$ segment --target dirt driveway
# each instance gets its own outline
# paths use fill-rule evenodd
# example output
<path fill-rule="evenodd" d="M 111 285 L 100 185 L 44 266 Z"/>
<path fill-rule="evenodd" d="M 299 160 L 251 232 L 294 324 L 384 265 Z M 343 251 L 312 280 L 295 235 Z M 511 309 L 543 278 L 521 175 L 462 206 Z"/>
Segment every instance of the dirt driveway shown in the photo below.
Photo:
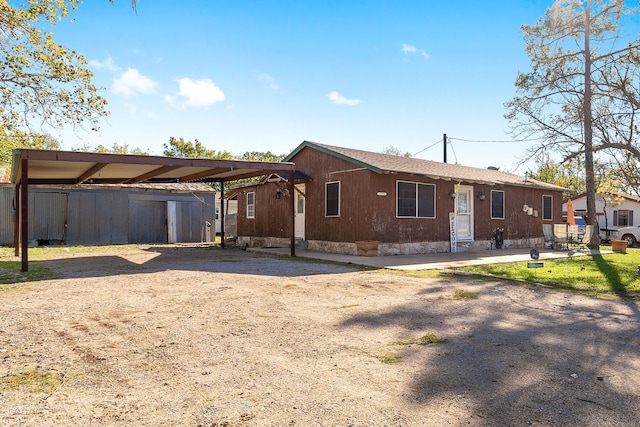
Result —
<path fill-rule="evenodd" d="M 61 274 L 61 279 L 0 287 L 0 424 L 10 426 L 124 425 L 147 426 L 623 426 L 640 424 L 640 313 L 635 302 L 599 299 L 503 282 L 453 277 L 418 279 L 383 271 L 362 271 L 350 267 L 279 258 L 229 249 L 162 246 L 141 250 L 81 255 L 39 263 Z M 423 336 L 443 342 L 419 344 Z"/>

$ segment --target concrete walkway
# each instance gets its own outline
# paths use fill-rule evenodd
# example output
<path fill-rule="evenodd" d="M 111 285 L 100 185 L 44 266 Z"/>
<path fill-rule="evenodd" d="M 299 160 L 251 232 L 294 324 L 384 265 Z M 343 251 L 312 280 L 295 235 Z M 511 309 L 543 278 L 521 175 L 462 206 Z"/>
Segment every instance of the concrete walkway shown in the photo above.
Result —
<path fill-rule="evenodd" d="M 303 249 L 296 249 L 296 256 L 300 257 L 373 267 L 401 270 L 416 270 L 443 269 L 473 265 L 513 262 L 524 262 L 533 261 L 530 254 L 531 249 L 501 249 L 481 251 L 475 251 L 452 253 L 436 253 L 412 255 L 406 255 L 367 257 L 320 252 L 311 251 Z M 578 250 L 555 250 L 544 248 L 538 248 L 539 256 L 538 262 L 542 262 L 546 259 L 554 259 L 605 253 L 609 253 L 611 251 L 590 251 L 585 248 Z M 290 252 L 289 248 L 247 248 L 248 251 L 288 256 Z"/>

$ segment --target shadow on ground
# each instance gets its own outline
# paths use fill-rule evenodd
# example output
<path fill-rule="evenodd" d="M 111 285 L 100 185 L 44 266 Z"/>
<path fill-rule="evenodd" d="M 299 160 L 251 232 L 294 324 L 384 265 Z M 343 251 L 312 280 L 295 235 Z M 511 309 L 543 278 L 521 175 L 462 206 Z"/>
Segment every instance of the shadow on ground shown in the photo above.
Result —
<path fill-rule="evenodd" d="M 348 267 L 326 262 L 304 259 L 276 257 L 264 254 L 247 253 L 238 248 L 223 249 L 216 246 L 199 247 L 167 245 L 169 246 L 154 246 L 147 249 L 120 251 L 112 253 L 97 253 L 89 255 L 79 255 L 40 261 L 32 261 L 33 264 L 46 268 L 67 278 L 80 277 L 101 277 L 125 274 L 144 274 L 176 270 L 250 274 L 259 275 L 292 277 L 353 271 L 358 267 Z M 274 270 L 273 266 L 277 262 L 280 267 Z"/>
<path fill-rule="evenodd" d="M 358 314 L 343 322 L 342 327 L 363 327 L 371 330 L 402 329 L 404 336 L 415 336 L 426 331 L 435 331 L 446 342 L 437 344 L 397 347 L 404 363 L 416 369 L 415 377 L 406 396 L 417 405 L 447 401 L 451 407 L 473 415 L 467 421 L 473 425 L 630 425 L 640 421 L 640 383 L 637 379 L 638 357 L 640 346 L 640 317 L 635 302 L 603 300 L 542 289 L 503 284 L 481 289 L 478 299 L 460 300 L 433 298 L 391 307 L 384 311 Z M 497 304 L 505 294 L 509 294 L 512 303 L 507 306 Z"/>

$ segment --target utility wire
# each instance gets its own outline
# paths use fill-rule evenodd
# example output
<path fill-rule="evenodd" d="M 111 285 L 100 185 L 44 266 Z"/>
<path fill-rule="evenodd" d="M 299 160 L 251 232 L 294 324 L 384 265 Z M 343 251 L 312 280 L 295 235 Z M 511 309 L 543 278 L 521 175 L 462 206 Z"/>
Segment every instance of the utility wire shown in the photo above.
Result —
<path fill-rule="evenodd" d="M 443 141 L 441 138 L 440 140 L 425 148 L 417 152 L 416 153 L 411 155 L 411 157 L 414 157 L 419 154 L 439 144 Z"/>
<path fill-rule="evenodd" d="M 500 143 L 529 142 L 538 141 L 546 138 L 538 138 L 515 140 L 475 140 L 459 138 L 451 137 L 447 134 L 447 145 L 451 147 L 456 163 L 458 162 L 457 157 L 452 141 L 454 140 L 462 142 L 481 143 Z M 441 139 L 436 142 L 415 153 L 410 156 L 414 157 L 423 152 L 443 142 L 443 139 Z"/>
<path fill-rule="evenodd" d="M 545 139 L 546 138 L 534 138 L 530 139 L 512 140 L 473 140 L 460 138 L 450 137 L 448 135 L 448 139 L 454 139 L 463 142 L 486 143 L 501 143 L 524 142 L 530 142 L 537 141 Z"/>

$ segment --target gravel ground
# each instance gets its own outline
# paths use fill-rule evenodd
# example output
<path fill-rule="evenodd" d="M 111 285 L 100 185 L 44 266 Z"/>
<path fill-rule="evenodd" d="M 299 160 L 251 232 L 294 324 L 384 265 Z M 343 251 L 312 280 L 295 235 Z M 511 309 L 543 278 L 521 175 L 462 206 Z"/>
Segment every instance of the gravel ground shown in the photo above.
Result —
<path fill-rule="evenodd" d="M 123 250 L 107 253 L 75 255 L 39 263 L 59 273 L 61 279 L 0 286 L 0 421 L 5 426 L 125 426 L 530 426 L 631 426 L 640 424 L 640 312 L 635 302 L 596 298 L 506 282 L 455 277 L 418 279 L 383 270 L 365 271 L 346 266 L 253 254 L 234 249 L 161 246 L 142 250 Z M 421 344 L 419 337 L 436 337 L 442 342 Z M 51 381 L 48 387 L 35 387 L 45 379 Z M 472 298 L 453 298 L 462 291 Z"/>

